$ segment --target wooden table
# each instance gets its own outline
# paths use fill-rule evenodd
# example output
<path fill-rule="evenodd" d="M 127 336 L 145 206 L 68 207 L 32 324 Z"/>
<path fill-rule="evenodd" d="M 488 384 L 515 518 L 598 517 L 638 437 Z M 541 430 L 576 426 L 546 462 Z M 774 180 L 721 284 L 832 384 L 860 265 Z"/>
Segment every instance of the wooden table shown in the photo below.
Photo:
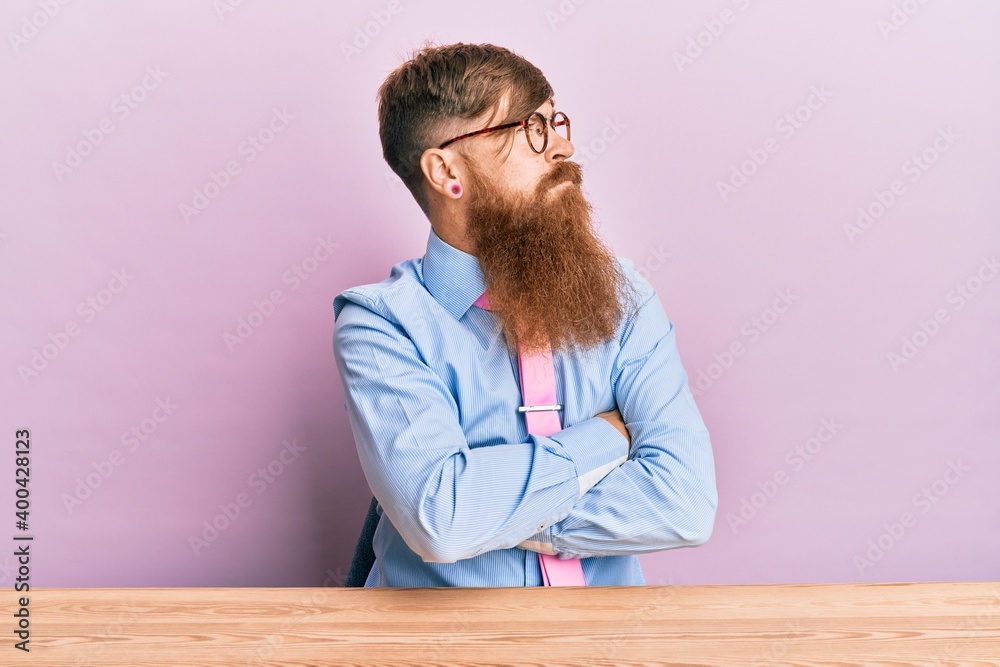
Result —
<path fill-rule="evenodd" d="M 807 585 L 718 585 L 694 586 L 485 588 L 185 588 L 35 589 L 30 594 L 30 654 L 12 648 L 12 615 L 19 595 L 8 589 L 0 665 L 127 665 L 131 667 L 166 665 L 488 665 L 801 665 L 1000 665 L 1000 582 Z"/>

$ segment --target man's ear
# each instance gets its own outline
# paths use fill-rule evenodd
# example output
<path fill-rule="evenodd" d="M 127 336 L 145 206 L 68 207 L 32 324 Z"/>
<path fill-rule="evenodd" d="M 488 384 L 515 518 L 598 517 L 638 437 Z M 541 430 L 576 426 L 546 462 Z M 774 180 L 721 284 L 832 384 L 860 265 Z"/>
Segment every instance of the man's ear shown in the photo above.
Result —
<path fill-rule="evenodd" d="M 446 194 L 447 189 L 455 180 L 459 179 L 459 174 L 455 166 L 455 156 L 452 152 L 442 149 L 431 148 L 424 151 L 419 161 L 420 167 L 425 179 L 425 186 L 429 193 L 433 191 L 442 194 Z"/>

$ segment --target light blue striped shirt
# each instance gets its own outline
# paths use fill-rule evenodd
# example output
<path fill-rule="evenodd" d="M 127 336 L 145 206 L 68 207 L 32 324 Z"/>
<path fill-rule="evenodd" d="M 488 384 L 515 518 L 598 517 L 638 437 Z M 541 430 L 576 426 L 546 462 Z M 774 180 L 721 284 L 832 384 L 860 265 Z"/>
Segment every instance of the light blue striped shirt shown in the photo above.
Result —
<path fill-rule="evenodd" d="M 522 405 L 517 355 L 507 351 L 495 315 L 472 304 L 486 288 L 477 258 L 447 244 L 431 229 L 424 257 L 398 262 L 381 282 L 350 288 L 335 296 L 333 347 L 362 469 L 377 500 L 380 519 L 372 542 L 376 558 L 365 587 L 498 587 L 543 585 L 537 552 L 580 558 L 587 585 L 645 585 L 637 555 L 704 544 L 712 534 L 717 504 L 714 463 L 709 434 L 690 391 L 676 345 L 674 328 L 650 283 L 635 270 L 631 259 L 617 258 L 638 291 L 639 314 L 621 323 L 615 340 L 584 352 L 557 351 L 553 357 L 562 430 L 549 437 L 527 433 Z M 629 454 L 627 438 L 598 414 L 619 407 L 633 443 Z"/>

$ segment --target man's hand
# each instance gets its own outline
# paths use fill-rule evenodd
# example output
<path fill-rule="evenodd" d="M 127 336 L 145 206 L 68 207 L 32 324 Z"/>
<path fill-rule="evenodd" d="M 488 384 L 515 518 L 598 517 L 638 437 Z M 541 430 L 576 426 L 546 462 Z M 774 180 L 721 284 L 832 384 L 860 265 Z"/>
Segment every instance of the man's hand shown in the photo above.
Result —
<path fill-rule="evenodd" d="M 615 409 L 595 415 L 597 417 L 603 418 L 621 432 L 628 441 L 627 450 L 628 455 L 630 455 L 631 445 L 631 439 L 620 412 L 616 407 Z"/>
<path fill-rule="evenodd" d="M 599 417 L 604 419 L 614 426 L 627 440 L 627 457 L 631 452 L 631 438 L 620 412 L 617 408 L 594 416 Z M 525 540 L 515 546 L 524 550 L 548 554 L 548 551 L 539 551 L 539 545 L 552 547 L 546 542 L 533 542 L 529 540 Z"/>

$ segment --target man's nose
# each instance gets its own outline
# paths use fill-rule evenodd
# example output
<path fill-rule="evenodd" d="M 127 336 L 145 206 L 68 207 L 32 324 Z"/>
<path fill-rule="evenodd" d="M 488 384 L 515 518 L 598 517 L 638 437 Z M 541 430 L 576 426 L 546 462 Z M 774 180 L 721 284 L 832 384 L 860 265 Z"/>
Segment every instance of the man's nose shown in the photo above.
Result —
<path fill-rule="evenodd" d="M 575 152 L 574 147 L 571 141 L 563 137 L 556 132 L 550 129 L 549 134 L 549 144 L 546 157 L 550 160 L 562 159 L 566 159 L 572 156 Z"/>

